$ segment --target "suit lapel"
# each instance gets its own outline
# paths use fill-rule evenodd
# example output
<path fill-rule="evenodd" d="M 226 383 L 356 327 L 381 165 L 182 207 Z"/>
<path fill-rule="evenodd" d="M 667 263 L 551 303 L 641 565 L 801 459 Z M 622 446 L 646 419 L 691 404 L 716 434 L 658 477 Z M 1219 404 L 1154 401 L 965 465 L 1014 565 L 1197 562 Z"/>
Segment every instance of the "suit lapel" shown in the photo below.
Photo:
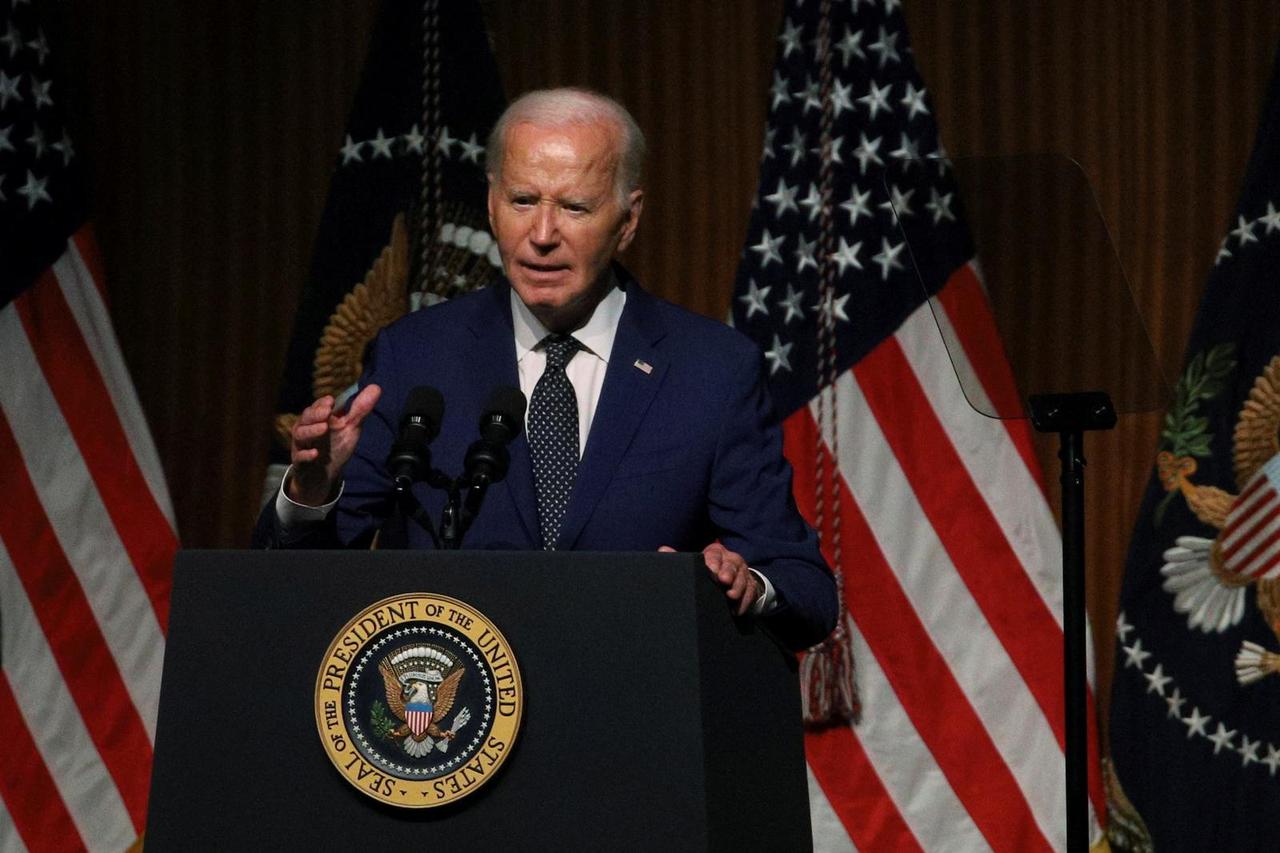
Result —
<path fill-rule="evenodd" d="M 626 283 L 627 302 L 620 319 L 603 386 L 574 488 L 560 531 L 560 550 L 572 549 L 612 478 L 618 463 L 629 446 L 664 377 L 668 363 L 654 345 L 665 335 L 665 329 L 659 316 L 654 298 L 646 294 L 633 280 Z M 645 372 L 637 363 L 647 364 L 652 370 Z"/>
<path fill-rule="evenodd" d="M 508 385 L 516 388 L 520 387 L 516 361 L 513 329 L 510 310 L 510 288 L 502 282 L 490 286 L 494 298 L 472 317 L 469 327 L 477 339 L 471 362 L 477 377 L 494 377 L 494 385 Z M 537 516 L 536 497 L 527 440 L 523 430 L 509 448 L 511 458 L 510 467 L 505 481 L 515 515 L 519 518 L 525 529 L 528 542 L 542 543 Z"/>

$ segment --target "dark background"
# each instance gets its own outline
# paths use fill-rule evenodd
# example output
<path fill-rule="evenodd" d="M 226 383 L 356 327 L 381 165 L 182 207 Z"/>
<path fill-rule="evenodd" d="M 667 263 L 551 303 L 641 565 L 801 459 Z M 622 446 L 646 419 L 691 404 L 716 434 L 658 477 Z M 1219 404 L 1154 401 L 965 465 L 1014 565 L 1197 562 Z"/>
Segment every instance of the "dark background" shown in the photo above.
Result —
<path fill-rule="evenodd" d="M 347 0 L 197 3 L 68 0 L 65 61 L 78 98 L 77 148 L 92 164 L 95 217 L 116 329 L 165 467 L 185 547 L 244 547 L 257 509 L 273 411 L 292 319 L 377 4 Z M 1075 158 L 1088 175 L 1167 377 L 1176 377 L 1197 303 L 1235 202 L 1280 33 L 1280 5 L 1268 0 L 1071 0 L 1052 4 L 1011 0 L 904 0 L 913 45 L 951 156 L 1058 150 Z M 551 84 L 585 84 L 614 94 L 631 107 L 650 140 L 645 217 L 628 263 L 652 291 L 710 316 L 725 317 L 755 181 L 781 6 L 780 0 L 598 3 L 585 0 L 488 0 L 482 3 L 508 94 Z M 1089 598 L 1099 647 L 1100 698 L 1109 695 L 1111 625 L 1127 541 L 1154 455 L 1160 415 L 1127 416 L 1113 433 L 1088 437 Z M 1055 438 L 1039 445 L 1048 480 L 1056 480 Z"/>

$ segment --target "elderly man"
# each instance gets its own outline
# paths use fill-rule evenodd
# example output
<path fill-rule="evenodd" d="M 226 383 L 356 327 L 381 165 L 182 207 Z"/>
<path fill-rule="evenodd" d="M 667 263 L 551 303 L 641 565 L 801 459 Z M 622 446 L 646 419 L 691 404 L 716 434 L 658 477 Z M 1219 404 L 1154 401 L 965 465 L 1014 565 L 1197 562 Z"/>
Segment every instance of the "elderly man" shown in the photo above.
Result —
<path fill-rule="evenodd" d="M 508 478 L 493 487 L 465 542 L 471 548 L 597 550 L 702 550 L 708 568 L 740 613 L 754 613 L 791 644 L 802 645 L 820 640 L 834 625 L 837 607 L 833 582 L 810 530 L 795 511 L 779 429 L 764 388 L 761 353 L 745 337 L 722 325 L 651 297 L 613 261 L 634 239 L 644 205 L 639 181 L 644 138 L 628 112 L 613 100 L 582 89 L 534 91 L 512 103 L 495 126 L 488 145 L 488 216 L 500 253 L 507 281 L 405 317 L 379 334 L 356 397 L 344 413 L 326 396 L 304 410 L 293 431 L 292 468 L 275 503 L 264 511 L 254 538 L 260 545 L 296 547 L 364 543 L 392 511 L 392 486 L 384 466 L 409 389 L 426 384 L 441 389 L 448 407 L 432 456 L 446 466 L 460 464 L 492 388 L 517 384 L 530 400 L 526 432 L 513 443 Z M 425 532 L 410 530 L 411 545 L 430 548 Z M 427 495 L 427 511 L 436 517 L 444 498 Z"/>

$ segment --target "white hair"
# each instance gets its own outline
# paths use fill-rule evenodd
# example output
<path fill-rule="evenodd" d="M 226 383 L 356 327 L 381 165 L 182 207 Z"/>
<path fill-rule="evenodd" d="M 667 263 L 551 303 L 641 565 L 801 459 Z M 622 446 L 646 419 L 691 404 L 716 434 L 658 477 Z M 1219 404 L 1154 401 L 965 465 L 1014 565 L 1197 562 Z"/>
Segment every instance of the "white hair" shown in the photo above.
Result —
<path fill-rule="evenodd" d="M 605 95 L 583 88 L 566 87 L 530 91 L 511 103 L 494 124 L 486 147 L 486 168 L 492 180 L 500 179 L 507 132 L 514 124 L 527 123 L 542 127 L 587 126 L 610 124 L 616 130 L 620 141 L 619 162 L 615 172 L 615 192 L 619 205 L 626 208 L 629 194 L 639 187 L 645 151 L 644 135 L 632 116 L 621 104 Z"/>

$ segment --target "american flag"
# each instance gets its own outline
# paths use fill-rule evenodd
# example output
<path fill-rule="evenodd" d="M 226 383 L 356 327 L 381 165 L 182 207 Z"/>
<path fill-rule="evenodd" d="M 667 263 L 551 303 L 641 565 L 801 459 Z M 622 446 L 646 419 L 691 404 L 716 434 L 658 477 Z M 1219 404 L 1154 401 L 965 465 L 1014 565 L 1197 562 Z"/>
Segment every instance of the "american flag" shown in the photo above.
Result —
<path fill-rule="evenodd" d="M 144 828 L 173 556 L 178 543 L 161 467 L 109 321 L 100 264 L 86 220 L 78 156 L 62 120 L 65 93 L 50 55 L 50 37 L 38 4 L 0 1 L 0 369 L 0 661 L 0 850 L 123 849 L 135 841 Z"/>
<path fill-rule="evenodd" d="M 1062 850 L 1066 840 L 1061 540 L 1045 495 L 1027 423 L 986 418 L 967 402 L 958 373 L 980 409 L 1008 411 L 1018 398 L 977 269 L 948 159 L 939 142 L 930 99 L 914 64 L 898 0 L 786 3 L 769 97 L 770 110 L 756 202 L 737 278 L 734 323 L 761 343 L 802 510 L 820 531 L 828 559 L 842 571 L 861 711 L 856 721 L 809 732 L 806 739 L 815 845 L 818 850 Z M 1091 747 L 1091 806 L 1103 809 L 1095 751 Z M 824 194 L 824 121 L 829 166 Z"/>

